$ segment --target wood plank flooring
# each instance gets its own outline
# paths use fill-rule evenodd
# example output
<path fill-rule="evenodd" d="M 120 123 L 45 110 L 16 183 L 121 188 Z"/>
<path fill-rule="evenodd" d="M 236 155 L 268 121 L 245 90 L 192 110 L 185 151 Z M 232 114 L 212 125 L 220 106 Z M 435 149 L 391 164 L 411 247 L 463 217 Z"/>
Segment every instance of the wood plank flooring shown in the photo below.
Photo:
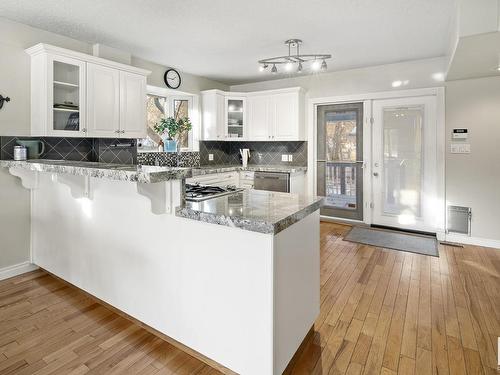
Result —
<path fill-rule="evenodd" d="M 321 309 L 312 334 L 287 370 L 286 374 L 451 374 L 497 374 L 497 338 L 500 334 L 500 250 L 471 246 L 461 247 L 439 246 L 440 257 L 436 258 L 346 242 L 342 239 L 350 227 L 331 223 L 321 223 Z M 113 312 L 80 291 L 41 271 L 33 272 L 0 282 L 0 374 L 219 374 L 218 371 Z"/>

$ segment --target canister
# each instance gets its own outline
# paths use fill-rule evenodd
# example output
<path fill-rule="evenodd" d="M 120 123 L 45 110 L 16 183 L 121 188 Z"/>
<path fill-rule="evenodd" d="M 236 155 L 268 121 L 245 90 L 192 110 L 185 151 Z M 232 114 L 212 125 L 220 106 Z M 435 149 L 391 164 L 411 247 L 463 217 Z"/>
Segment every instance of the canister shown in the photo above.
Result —
<path fill-rule="evenodd" d="M 14 160 L 18 161 L 27 160 L 27 148 L 24 146 L 14 146 Z"/>

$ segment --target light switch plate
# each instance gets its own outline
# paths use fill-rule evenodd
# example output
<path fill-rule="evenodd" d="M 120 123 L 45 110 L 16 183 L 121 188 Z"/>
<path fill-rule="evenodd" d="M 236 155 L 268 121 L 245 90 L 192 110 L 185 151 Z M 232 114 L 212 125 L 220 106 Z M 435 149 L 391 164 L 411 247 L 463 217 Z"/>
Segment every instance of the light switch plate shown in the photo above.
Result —
<path fill-rule="evenodd" d="M 470 144 L 462 143 L 451 143 L 451 153 L 454 154 L 470 154 L 471 151 Z"/>
<path fill-rule="evenodd" d="M 283 162 L 287 162 L 288 160 L 288 155 L 284 154 L 282 154 L 282 156 L 281 161 Z"/>
<path fill-rule="evenodd" d="M 208 159 L 209 161 L 213 161 L 214 159 L 214 155 L 212 154 L 208 154 Z"/>

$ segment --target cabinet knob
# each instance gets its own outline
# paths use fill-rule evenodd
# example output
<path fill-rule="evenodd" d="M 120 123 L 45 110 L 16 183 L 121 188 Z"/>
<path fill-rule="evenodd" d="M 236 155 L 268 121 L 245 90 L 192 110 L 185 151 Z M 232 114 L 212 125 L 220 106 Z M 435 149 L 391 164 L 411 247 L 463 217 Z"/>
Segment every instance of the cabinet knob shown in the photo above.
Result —
<path fill-rule="evenodd" d="M 122 130 L 121 133 L 124 134 L 125 132 L 125 130 Z"/>
<path fill-rule="evenodd" d="M 84 128 L 83 127 L 82 132 L 86 133 L 88 131 L 86 130 L 88 129 Z"/>
<path fill-rule="evenodd" d="M 120 130 L 116 130 L 115 133 L 118 133 L 116 134 L 120 133 Z"/>

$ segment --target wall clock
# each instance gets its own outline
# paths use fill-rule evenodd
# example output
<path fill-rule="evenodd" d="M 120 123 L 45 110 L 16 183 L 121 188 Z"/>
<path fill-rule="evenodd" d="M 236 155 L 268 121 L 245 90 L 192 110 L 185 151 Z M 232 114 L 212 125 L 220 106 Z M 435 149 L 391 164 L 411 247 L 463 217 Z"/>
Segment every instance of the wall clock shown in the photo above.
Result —
<path fill-rule="evenodd" d="M 164 81 L 167 86 L 168 87 L 172 89 L 178 89 L 181 83 L 181 78 L 179 72 L 174 69 L 169 69 L 165 72 L 164 77 Z"/>

